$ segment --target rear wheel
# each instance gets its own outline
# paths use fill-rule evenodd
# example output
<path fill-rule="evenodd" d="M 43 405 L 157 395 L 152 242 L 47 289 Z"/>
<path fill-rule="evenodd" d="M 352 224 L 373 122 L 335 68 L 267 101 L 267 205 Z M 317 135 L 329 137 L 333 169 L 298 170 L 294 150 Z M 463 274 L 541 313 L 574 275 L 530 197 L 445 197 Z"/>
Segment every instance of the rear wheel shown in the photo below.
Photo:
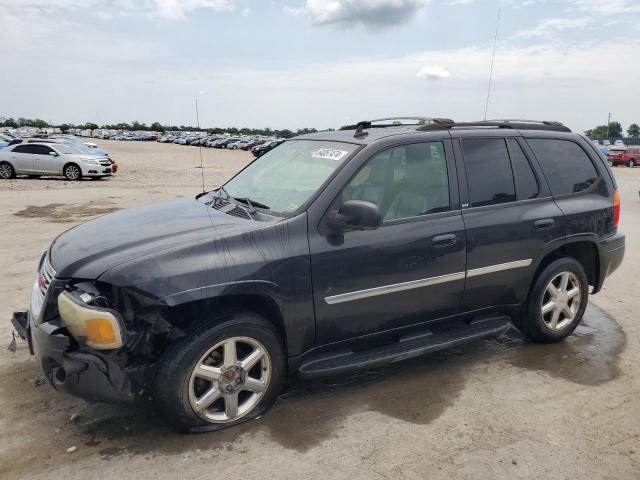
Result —
<path fill-rule="evenodd" d="M 610 167 L 613 167 L 614 166 L 613 162 L 609 160 L 608 163 Z"/>
<path fill-rule="evenodd" d="M 519 330 L 532 340 L 540 342 L 552 342 L 559 341 L 570 335 L 580 322 L 582 318 L 588 302 L 588 281 L 582 265 L 574 259 L 569 257 L 556 260 L 547 266 L 538 276 L 530 292 L 529 297 L 520 314 L 514 321 Z"/>
<path fill-rule="evenodd" d="M 66 179 L 72 181 L 81 180 L 82 176 L 82 172 L 79 166 L 74 163 L 70 163 L 66 165 L 63 170 L 63 173 Z"/>
<path fill-rule="evenodd" d="M 0 178 L 3 179 L 8 179 L 15 178 L 16 175 L 13 167 L 10 163 L 6 162 L 0 162 Z"/>
<path fill-rule="evenodd" d="M 269 322 L 251 312 L 237 312 L 225 316 L 222 323 L 212 327 L 205 321 L 192 333 L 173 346 L 161 359 L 154 382 L 154 399 L 160 411 L 183 432 L 194 432 L 216 430 L 237 424 L 256 417 L 266 411 L 275 401 L 284 384 L 285 374 L 285 355 L 277 331 Z"/>
<path fill-rule="evenodd" d="M 632 160 L 630 160 L 628 164 L 628 165 L 630 168 L 635 166 L 635 162 Z"/>

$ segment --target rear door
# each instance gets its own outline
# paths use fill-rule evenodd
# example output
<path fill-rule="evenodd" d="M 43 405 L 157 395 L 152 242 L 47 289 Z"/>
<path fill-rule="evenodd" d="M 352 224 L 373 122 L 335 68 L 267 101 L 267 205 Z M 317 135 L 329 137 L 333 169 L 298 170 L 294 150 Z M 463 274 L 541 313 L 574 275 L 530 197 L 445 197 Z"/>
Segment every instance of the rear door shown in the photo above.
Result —
<path fill-rule="evenodd" d="M 16 145 L 9 153 L 9 156 L 13 163 L 18 174 L 23 173 L 32 173 L 34 170 L 34 166 L 33 145 L 24 143 Z"/>
<path fill-rule="evenodd" d="M 526 298 L 530 279 L 536 261 L 549 243 L 560 237 L 559 226 L 562 213 L 553 201 L 543 176 L 535 164 L 525 155 L 525 144 L 519 136 L 506 137 L 500 135 L 491 137 L 466 136 L 457 140 L 458 168 L 465 173 L 466 186 L 462 212 L 466 229 L 467 251 L 467 277 L 462 310 L 467 311 L 503 305 L 518 304 Z"/>
<path fill-rule="evenodd" d="M 459 206 L 455 168 L 450 139 L 391 146 L 374 154 L 344 186 L 329 210 L 336 209 L 346 200 L 363 200 L 377 204 L 385 221 L 375 230 L 346 232 L 342 234 L 333 234 L 315 226 L 309 232 L 316 324 L 316 338 L 319 345 L 384 331 L 445 317 L 456 313 L 463 292 L 466 254 L 464 228 Z"/>

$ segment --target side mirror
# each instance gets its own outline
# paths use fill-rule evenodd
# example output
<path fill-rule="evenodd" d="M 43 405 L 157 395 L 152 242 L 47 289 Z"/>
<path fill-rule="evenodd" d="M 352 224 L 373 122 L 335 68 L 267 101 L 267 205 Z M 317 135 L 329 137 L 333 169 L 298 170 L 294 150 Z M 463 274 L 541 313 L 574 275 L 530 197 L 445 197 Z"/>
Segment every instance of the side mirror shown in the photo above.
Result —
<path fill-rule="evenodd" d="M 52 151 L 48 153 L 50 154 L 48 155 L 53 156 L 57 156 L 59 155 L 55 152 Z"/>
<path fill-rule="evenodd" d="M 329 212 L 327 219 L 329 226 L 338 230 L 370 230 L 378 228 L 382 223 L 382 217 L 378 207 L 373 203 L 367 201 L 355 200 L 350 200 L 343 203 L 340 209 Z"/>

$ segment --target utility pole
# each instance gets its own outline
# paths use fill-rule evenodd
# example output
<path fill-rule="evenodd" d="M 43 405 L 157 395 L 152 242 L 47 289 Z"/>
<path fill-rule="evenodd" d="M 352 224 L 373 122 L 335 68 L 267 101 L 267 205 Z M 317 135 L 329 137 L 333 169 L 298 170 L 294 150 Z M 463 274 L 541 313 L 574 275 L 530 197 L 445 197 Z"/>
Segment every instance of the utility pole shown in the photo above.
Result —
<path fill-rule="evenodd" d="M 612 113 L 610 111 L 608 114 L 607 131 L 607 138 L 611 137 L 610 136 L 610 122 Z"/>

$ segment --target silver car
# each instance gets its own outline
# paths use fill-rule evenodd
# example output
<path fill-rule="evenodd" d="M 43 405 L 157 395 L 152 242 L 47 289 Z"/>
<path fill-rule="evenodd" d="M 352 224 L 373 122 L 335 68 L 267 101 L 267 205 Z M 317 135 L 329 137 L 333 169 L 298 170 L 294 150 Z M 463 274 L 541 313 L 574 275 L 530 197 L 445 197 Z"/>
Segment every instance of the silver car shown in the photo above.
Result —
<path fill-rule="evenodd" d="M 63 176 L 68 180 L 80 180 L 84 177 L 99 178 L 112 175 L 112 162 L 106 157 L 98 157 L 89 155 L 82 148 L 70 144 L 44 143 L 22 143 L 10 146 L 0 151 L 0 179 L 8 179 L 13 178 L 17 175 L 27 175 L 31 177 L 39 177 L 43 175 L 54 175 Z"/>

